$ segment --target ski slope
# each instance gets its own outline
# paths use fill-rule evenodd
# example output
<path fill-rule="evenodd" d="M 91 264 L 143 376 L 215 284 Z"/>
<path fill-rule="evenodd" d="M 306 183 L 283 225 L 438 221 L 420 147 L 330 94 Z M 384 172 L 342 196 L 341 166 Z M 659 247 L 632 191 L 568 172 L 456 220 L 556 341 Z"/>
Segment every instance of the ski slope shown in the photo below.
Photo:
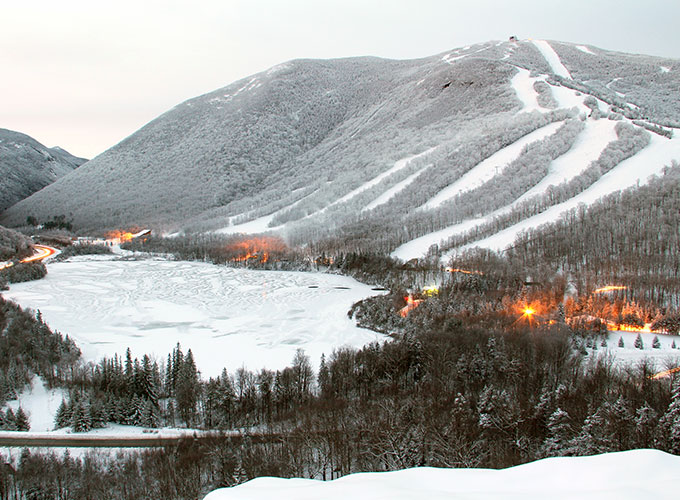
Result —
<path fill-rule="evenodd" d="M 423 500 L 489 500 L 493 499 L 516 500 L 637 500 L 641 499 L 676 500 L 680 486 L 680 457 L 655 450 L 635 450 L 585 457 L 569 457 L 549 458 L 502 470 L 482 469 L 458 469 L 416 468 L 390 472 L 374 472 L 353 474 L 328 482 L 306 479 L 257 478 L 235 487 L 216 490 L 206 496 L 204 500 L 315 500 L 319 499 L 330 500 Z"/>
<path fill-rule="evenodd" d="M 432 165 L 428 165 L 419 170 L 402 181 L 396 184 L 391 188 L 386 191 L 373 201 L 366 206 L 362 211 L 363 212 L 371 210 L 390 201 L 394 197 L 409 186 L 417 178 Z"/>
<path fill-rule="evenodd" d="M 501 149 L 475 166 L 463 175 L 459 179 L 442 190 L 424 204 L 419 207 L 420 210 L 428 210 L 436 208 L 460 193 L 474 189 L 488 181 L 496 175 L 498 168 L 502 169 L 519 157 L 524 147 L 532 143 L 543 139 L 556 132 L 563 122 L 553 122 L 526 135 L 508 146 Z"/>
<path fill-rule="evenodd" d="M 565 212 L 576 207 L 581 204 L 589 205 L 607 194 L 639 184 L 644 184 L 650 176 L 660 174 L 665 166 L 671 165 L 672 161 L 680 159 L 680 138 L 668 139 L 651 133 L 651 140 L 649 145 L 632 157 L 622 162 L 578 195 L 562 203 L 550 207 L 540 214 L 528 218 L 489 237 L 460 248 L 482 247 L 498 251 L 505 249 L 513 243 L 517 235 L 522 231 L 555 221 Z M 451 254 L 442 257 L 448 260 Z"/>
<path fill-rule="evenodd" d="M 532 42 L 536 48 L 540 51 L 554 74 L 568 79 L 572 79 L 570 73 L 562 63 L 558 55 L 549 43 L 544 40 L 532 40 Z"/>
<path fill-rule="evenodd" d="M 618 139 L 615 130 L 616 122 L 604 119 L 597 120 L 586 120 L 584 129 L 579 135 L 570 149 L 565 153 L 551 162 L 548 173 L 542 180 L 513 203 L 515 205 L 534 196 L 543 194 L 550 185 L 557 185 L 570 180 L 579 175 L 590 166 L 590 163 L 598 159 L 602 152 L 609 143 Z"/>
<path fill-rule="evenodd" d="M 43 318 L 51 327 L 73 338 L 81 349 L 86 361 L 95 361 L 104 356 L 123 355 L 128 346 L 136 358 L 148 354 L 163 360 L 179 341 L 185 353 L 190 347 L 203 377 L 218 376 L 224 367 L 231 372 L 243 366 L 253 370 L 262 368 L 281 369 L 290 364 L 298 348 L 303 348 L 315 365 L 323 352 L 329 356 L 333 349 L 344 345 L 358 347 L 387 337 L 359 327 L 346 314 L 353 303 L 379 292 L 348 277 L 331 274 L 238 269 L 197 262 L 153 260 L 130 261 L 73 259 L 67 262 L 48 264 L 48 275 L 41 280 L 15 284 L 3 296 L 20 304 L 42 312 Z"/>
<path fill-rule="evenodd" d="M 322 210 L 322 212 L 333 206 L 347 201 L 361 193 L 377 185 L 385 179 L 407 167 L 412 160 L 425 156 L 426 156 L 434 151 L 437 147 L 432 147 L 418 154 L 406 157 L 396 161 L 393 167 L 361 185 L 347 194 L 332 203 Z"/>
<path fill-rule="evenodd" d="M 522 104 L 522 109 L 517 113 L 523 113 L 535 111 L 544 112 L 548 110 L 539 105 L 537 98 L 537 93 L 533 86 L 535 82 L 542 79 L 531 77 L 529 70 L 517 66 L 518 73 L 511 79 L 511 84 Z"/>

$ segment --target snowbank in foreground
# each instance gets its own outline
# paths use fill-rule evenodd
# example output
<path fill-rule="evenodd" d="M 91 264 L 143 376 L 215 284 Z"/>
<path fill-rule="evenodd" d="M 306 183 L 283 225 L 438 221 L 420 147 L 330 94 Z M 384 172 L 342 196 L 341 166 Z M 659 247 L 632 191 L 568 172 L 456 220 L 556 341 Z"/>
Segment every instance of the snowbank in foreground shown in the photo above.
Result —
<path fill-rule="evenodd" d="M 236 487 L 216 490 L 206 496 L 204 500 L 252 500 L 276 498 L 280 500 L 292 499 L 359 500 L 367 499 L 434 500 L 455 498 L 468 500 L 505 499 L 539 500 L 548 499 L 610 500 L 642 499 L 667 500 L 676 499 L 680 485 L 680 457 L 655 450 L 635 450 L 587 457 L 552 458 L 502 470 L 418 468 L 386 473 L 370 473 L 354 474 L 329 482 L 301 479 L 258 478 Z"/>

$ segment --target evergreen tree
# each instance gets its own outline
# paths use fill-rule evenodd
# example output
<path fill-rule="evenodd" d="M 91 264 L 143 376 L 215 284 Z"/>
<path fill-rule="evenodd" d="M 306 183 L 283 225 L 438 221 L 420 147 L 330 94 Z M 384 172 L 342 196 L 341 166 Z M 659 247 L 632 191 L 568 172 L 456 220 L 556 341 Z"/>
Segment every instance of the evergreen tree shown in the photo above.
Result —
<path fill-rule="evenodd" d="M 72 413 L 71 409 L 64 399 L 62 399 L 55 416 L 55 429 L 67 427 L 71 424 Z"/>
<path fill-rule="evenodd" d="M 659 423 L 659 441 L 662 447 L 667 449 L 671 453 L 676 454 L 680 454 L 680 378 L 676 378 L 673 383 L 671 402 Z"/>
<path fill-rule="evenodd" d="M 550 416 L 547 427 L 549 435 L 546 439 L 543 445 L 543 456 L 565 456 L 570 454 L 571 450 L 570 440 L 572 439 L 573 435 L 569 414 L 560 408 L 557 408 Z"/>
<path fill-rule="evenodd" d="M 640 333 L 638 333 L 634 343 L 634 347 L 641 350 L 644 349 L 644 346 L 642 338 Z"/>
<path fill-rule="evenodd" d="M 191 349 L 189 349 L 184 359 L 180 364 L 181 368 L 177 375 L 176 386 L 176 395 L 177 409 L 182 419 L 188 427 L 192 425 L 195 419 L 199 392 L 199 382 L 198 375 Z"/>
<path fill-rule="evenodd" d="M 655 335 L 653 339 L 652 348 L 656 349 L 660 349 L 661 347 L 660 340 L 659 342 L 658 336 Z"/>
<path fill-rule="evenodd" d="M 15 423 L 17 431 L 28 431 L 30 428 L 30 424 L 28 418 L 26 414 L 20 405 L 17 411 Z"/>
<path fill-rule="evenodd" d="M 82 399 L 77 399 L 71 404 L 73 405 L 71 417 L 71 427 L 74 432 L 88 432 L 91 428 L 91 424 L 89 406 Z"/>
<path fill-rule="evenodd" d="M 623 348 L 624 346 L 624 342 L 622 337 L 620 337 L 618 342 L 618 346 L 619 348 Z"/>

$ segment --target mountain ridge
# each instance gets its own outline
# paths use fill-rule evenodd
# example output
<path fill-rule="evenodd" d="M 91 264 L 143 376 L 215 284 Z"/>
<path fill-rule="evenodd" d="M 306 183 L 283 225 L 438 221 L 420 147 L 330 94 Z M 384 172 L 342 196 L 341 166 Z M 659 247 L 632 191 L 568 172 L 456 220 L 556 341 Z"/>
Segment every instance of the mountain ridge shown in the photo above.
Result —
<path fill-rule="evenodd" d="M 0 187 L 0 211 L 27 197 L 77 168 L 88 160 L 72 155 L 67 151 L 59 147 L 48 148 L 31 137 L 20 132 L 0 128 Z"/>
<path fill-rule="evenodd" d="M 431 211 L 416 210 L 479 163 L 549 123 L 606 120 L 624 124 L 615 142 L 635 156 L 646 147 L 626 148 L 639 135 L 652 133 L 669 135 L 680 122 L 680 103 L 671 93 L 680 80 L 680 62 L 670 59 L 623 54 L 565 42 L 526 40 L 515 42 L 486 42 L 419 59 L 400 61 L 368 57 L 325 60 L 292 60 L 179 104 L 75 172 L 3 213 L 0 222 L 17 225 L 28 215 L 49 216 L 61 206 L 83 232 L 138 224 L 164 231 L 205 231 L 240 232 L 246 222 L 259 231 L 275 228 L 295 245 L 344 236 L 356 247 L 391 252 L 406 242 L 461 222 L 464 213 L 487 210 L 473 199 L 460 211 L 464 198 L 446 200 Z M 497 165 L 495 174 L 478 185 L 480 195 L 513 201 L 541 182 L 557 158 L 556 147 L 569 150 L 577 136 L 542 138 L 531 151 L 523 150 L 506 165 Z M 599 163 L 613 169 L 623 157 L 610 148 Z M 395 194 L 378 204 L 372 203 L 391 189 Z M 673 141 L 669 160 L 680 158 Z M 473 187 L 465 185 L 461 194 L 470 198 Z M 375 225 L 381 228 L 377 235 L 367 236 Z M 510 185 L 522 178 L 522 187 Z M 578 167 L 585 172 L 589 163 Z"/>

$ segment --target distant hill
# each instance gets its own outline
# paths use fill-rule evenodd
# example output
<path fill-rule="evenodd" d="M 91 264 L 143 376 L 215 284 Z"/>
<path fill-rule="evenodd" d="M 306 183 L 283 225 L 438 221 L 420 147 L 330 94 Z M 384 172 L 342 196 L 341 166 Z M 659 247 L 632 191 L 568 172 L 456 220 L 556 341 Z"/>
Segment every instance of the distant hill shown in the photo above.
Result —
<path fill-rule="evenodd" d="M 0 129 L 0 211 L 5 209 L 55 181 L 57 179 L 69 173 L 88 160 L 76 157 L 58 147 L 48 148 L 27 135 L 6 129 Z"/>
<path fill-rule="evenodd" d="M 504 232 L 489 247 L 503 247 L 524 229 L 555 220 L 565 211 L 581 203 L 588 204 L 613 191 L 642 183 L 680 157 L 680 142 L 672 133 L 680 124 L 680 61 L 619 53 L 584 45 L 538 40 L 486 42 L 422 59 L 402 61 L 369 58 L 291 61 L 176 106 L 106 152 L 2 214 L 0 222 L 10 225 L 21 224 L 29 214 L 45 220 L 57 213 L 68 213 L 77 229 L 88 231 L 137 226 L 163 231 L 280 232 L 291 243 L 325 245 L 343 249 L 387 252 L 405 260 L 431 253 L 439 255 Z"/>

